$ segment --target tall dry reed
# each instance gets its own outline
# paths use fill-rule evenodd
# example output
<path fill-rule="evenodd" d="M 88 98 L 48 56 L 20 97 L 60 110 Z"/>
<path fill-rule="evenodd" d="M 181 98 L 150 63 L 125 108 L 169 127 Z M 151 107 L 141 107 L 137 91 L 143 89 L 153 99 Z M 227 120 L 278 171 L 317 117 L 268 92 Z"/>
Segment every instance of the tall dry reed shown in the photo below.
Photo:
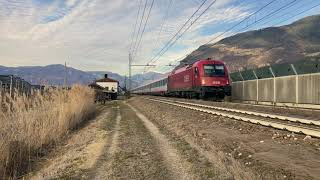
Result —
<path fill-rule="evenodd" d="M 0 179 L 16 176 L 26 169 L 40 152 L 48 146 L 60 140 L 63 136 L 67 134 L 69 130 L 73 128 L 93 114 L 95 110 L 94 101 L 94 91 L 87 87 L 78 85 L 69 90 L 65 90 L 59 89 L 53 90 L 48 90 L 44 92 L 33 92 L 28 98 L 24 95 L 18 95 L 12 98 L 7 94 L 0 95 Z"/>

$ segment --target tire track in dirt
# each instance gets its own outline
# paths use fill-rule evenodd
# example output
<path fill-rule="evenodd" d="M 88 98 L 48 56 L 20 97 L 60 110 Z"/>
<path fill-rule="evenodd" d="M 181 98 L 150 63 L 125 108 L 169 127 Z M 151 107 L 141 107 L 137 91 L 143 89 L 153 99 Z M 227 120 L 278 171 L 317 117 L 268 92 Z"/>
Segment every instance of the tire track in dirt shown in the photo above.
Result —
<path fill-rule="evenodd" d="M 155 125 L 142 114 L 135 109 L 134 107 L 129 104 L 127 104 L 136 114 L 144 124 L 145 126 L 151 134 L 153 138 L 157 140 L 162 156 L 164 159 L 173 176 L 172 178 L 175 179 L 195 179 L 194 175 L 189 171 L 191 171 L 187 162 L 183 160 L 179 154 L 178 150 L 171 146 L 168 139 L 163 135 Z"/>
<path fill-rule="evenodd" d="M 174 143 L 185 157 L 192 160 L 193 166 L 194 166 L 194 170 L 202 176 L 200 179 L 247 179 L 249 180 L 258 178 L 251 172 L 249 171 L 242 171 L 244 167 L 238 162 L 234 159 L 226 156 L 223 152 L 216 150 L 218 149 L 214 149 L 209 150 L 205 148 L 200 146 L 187 135 L 185 134 L 181 136 L 180 129 L 173 129 L 169 128 L 165 125 L 159 121 L 155 121 L 152 118 L 152 122 L 156 125 L 161 132 L 163 134 L 174 141 Z M 133 105 L 143 112 L 148 114 L 144 109 L 140 108 L 142 106 L 138 106 L 134 101 Z"/>
<path fill-rule="evenodd" d="M 95 169 L 92 169 L 92 179 L 166 179 L 170 180 L 171 174 L 166 167 L 161 156 L 159 147 L 154 139 L 146 128 L 143 123 L 129 107 L 121 102 L 117 102 L 121 109 L 117 109 L 118 113 L 113 131 L 113 135 L 110 135 L 111 139 L 109 145 L 105 147 L 104 153 L 97 164 Z"/>
<path fill-rule="evenodd" d="M 285 132 L 281 132 L 265 127 L 256 126 L 227 119 L 186 110 L 147 101 L 140 98 L 134 98 L 129 102 L 152 121 L 160 130 L 164 134 L 171 139 L 184 139 L 191 148 L 196 150 L 213 164 L 213 168 L 218 169 L 218 179 L 226 178 L 237 179 L 318 179 L 317 163 L 319 143 L 317 139 L 303 140 L 303 136 L 296 134 L 289 135 Z M 177 147 L 181 149 L 179 145 Z"/>
<path fill-rule="evenodd" d="M 122 118 L 120 112 L 119 106 L 116 106 L 111 108 L 116 109 L 115 127 L 114 128 L 111 137 L 110 145 L 105 148 L 106 154 L 103 156 L 107 158 L 100 159 L 100 161 L 104 160 L 104 165 L 102 165 L 96 172 L 98 173 L 94 175 L 93 179 L 104 179 L 108 174 L 112 174 L 112 172 L 108 172 L 112 170 L 112 165 L 114 158 L 113 158 L 118 149 L 120 125 L 120 122 Z M 108 171 L 104 171 L 104 169 L 110 170 Z"/>
<path fill-rule="evenodd" d="M 120 127 L 121 115 L 120 113 L 119 106 L 117 106 L 117 112 L 116 123 L 114 131 L 115 131 L 113 135 L 111 145 L 109 150 L 109 154 L 112 156 L 114 155 L 118 148 L 118 146 L 119 133 Z"/>

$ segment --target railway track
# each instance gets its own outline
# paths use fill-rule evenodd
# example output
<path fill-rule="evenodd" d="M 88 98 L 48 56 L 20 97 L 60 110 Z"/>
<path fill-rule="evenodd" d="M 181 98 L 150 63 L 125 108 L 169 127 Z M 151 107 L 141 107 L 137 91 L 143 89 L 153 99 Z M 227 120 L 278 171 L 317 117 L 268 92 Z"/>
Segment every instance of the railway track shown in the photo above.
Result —
<path fill-rule="evenodd" d="M 301 133 L 315 137 L 320 138 L 320 120 L 314 120 L 285 116 L 270 114 L 249 111 L 227 108 L 206 105 L 195 103 L 183 102 L 185 101 L 170 100 L 162 98 L 145 98 L 152 101 L 153 101 L 184 108 L 193 110 L 207 113 L 221 116 L 238 120 L 252 123 L 284 130 L 297 133 Z"/>

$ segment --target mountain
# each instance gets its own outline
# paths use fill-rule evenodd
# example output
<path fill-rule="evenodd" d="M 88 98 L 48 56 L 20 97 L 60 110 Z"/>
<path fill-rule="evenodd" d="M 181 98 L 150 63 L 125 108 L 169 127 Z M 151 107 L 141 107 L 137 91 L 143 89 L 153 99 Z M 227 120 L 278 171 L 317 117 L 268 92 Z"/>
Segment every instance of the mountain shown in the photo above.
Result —
<path fill-rule="evenodd" d="M 32 84 L 45 84 L 57 86 L 61 86 L 64 84 L 65 74 L 65 65 L 55 64 L 54 65 L 42 66 L 32 66 L 10 67 L 0 66 L 0 75 L 15 75 L 20 77 L 24 79 Z M 67 71 L 67 79 L 68 85 L 77 84 L 88 84 L 94 81 L 94 80 L 103 78 L 104 74 L 108 74 L 109 78 L 119 81 L 120 86 L 124 86 L 125 81 L 125 77 L 121 75 L 107 71 L 90 71 L 86 72 L 68 66 Z M 147 72 L 149 73 L 133 75 L 132 78 L 132 87 L 136 87 L 140 85 L 149 80 L 154 80 L 158 79 L 163 76 L 163 74 L 152 72 Z"/>
<path fill-rule="evenodd" d="M 116 73 L 115 73 L 108 71 L 88 71 L 86 72 L 96 77 L 95 78 L 95 79 L 99 79 L 103 78 L 105 74 L 108 74 L 109 79 L 110 78 L 118 81 L 121 87 L 125 86 L 124 85 L 125 79 L 125 77 Z"/>
<path fill-rule="evenodd" d="M 159 73 L 155 72 L 148 72 L 144 74 L 136 74 L 132 76 L 132 87 L 136 87 L 150 81 L 156 80 L 160 78 L 164 77 L 164 74 Z M 103 74 L 108 74 L 109 77 L 116 80 L 120 82 L 120 86 L 124 86 L 126 79 L 127 78 L 116 73 L 114 73 L 107 71 L 88 71 L 88 73 L 92 74 L 97 77 L 95 78 L 97 79 L 101 78 L 105 75 Z"/>
<path fill-rule="evenodd" d="M 133 87 L 137 87 L 135 86 L 141 85 L 145 83 L 160 79 L 161 77 L 162 79 L 165 75 L 160 73 L 154 72 L 146 72 L 148 73 L 141 74 L 137 74 L 132 76 L 132 83 Z"/>
<path fill-rule="evenodd" d="M 298 60 L 305 59 L 320 58 L 320 15 L 316 15 L 314 16 L 310 16 L 297 21 L 289 25 L 278 27 L 270 27 L 263 29 L 245 32 L 223 39 L 214 44 L 203 45 L 201 46 L 180 62 L 179 68 L 180 67 L 187 63 L 188 64 L 192 63 L 200 59 L 205 59 L 209 57 L 222 60 L 226 63 L 231 71 L 236 71 L 240 69 L 255 68 L 272 64 L 293 62 Z"/>
<path fill-rule="evenodd" d="M 60 86 L 64 84 L 65 73 L 65 69 L 64 65 L 56 64 L 52 65 L 44 66 L 30 66 L 12 67 L 8 67 L 0 66 L 0 74 L 9 75 L 15 75 L 21 77 L 32 84 L 44 84 Z M 93 81 L 96 77 L 92 74 L 79 70 L 69 67 L 68 66 L 67 75 L 67 79 L 68 85 L 80 83 L 78 84 L 87 84 Z"/>

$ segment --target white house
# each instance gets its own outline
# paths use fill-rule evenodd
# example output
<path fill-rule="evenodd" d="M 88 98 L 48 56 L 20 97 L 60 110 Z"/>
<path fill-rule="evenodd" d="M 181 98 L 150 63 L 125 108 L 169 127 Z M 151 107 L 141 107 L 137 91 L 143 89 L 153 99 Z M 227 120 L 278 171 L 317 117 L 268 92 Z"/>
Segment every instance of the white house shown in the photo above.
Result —
<path fill-rule="evenodd" d="M 105 91 L 115 92 L 116 93 L 118 92 L 118 88 L 119 82 L 115 80 L 108 78 L 108 76 L 106 73 L 105 76 L 103 79 L 96 80 L 95 83 L 103 88 L 104 88 Z"/>

